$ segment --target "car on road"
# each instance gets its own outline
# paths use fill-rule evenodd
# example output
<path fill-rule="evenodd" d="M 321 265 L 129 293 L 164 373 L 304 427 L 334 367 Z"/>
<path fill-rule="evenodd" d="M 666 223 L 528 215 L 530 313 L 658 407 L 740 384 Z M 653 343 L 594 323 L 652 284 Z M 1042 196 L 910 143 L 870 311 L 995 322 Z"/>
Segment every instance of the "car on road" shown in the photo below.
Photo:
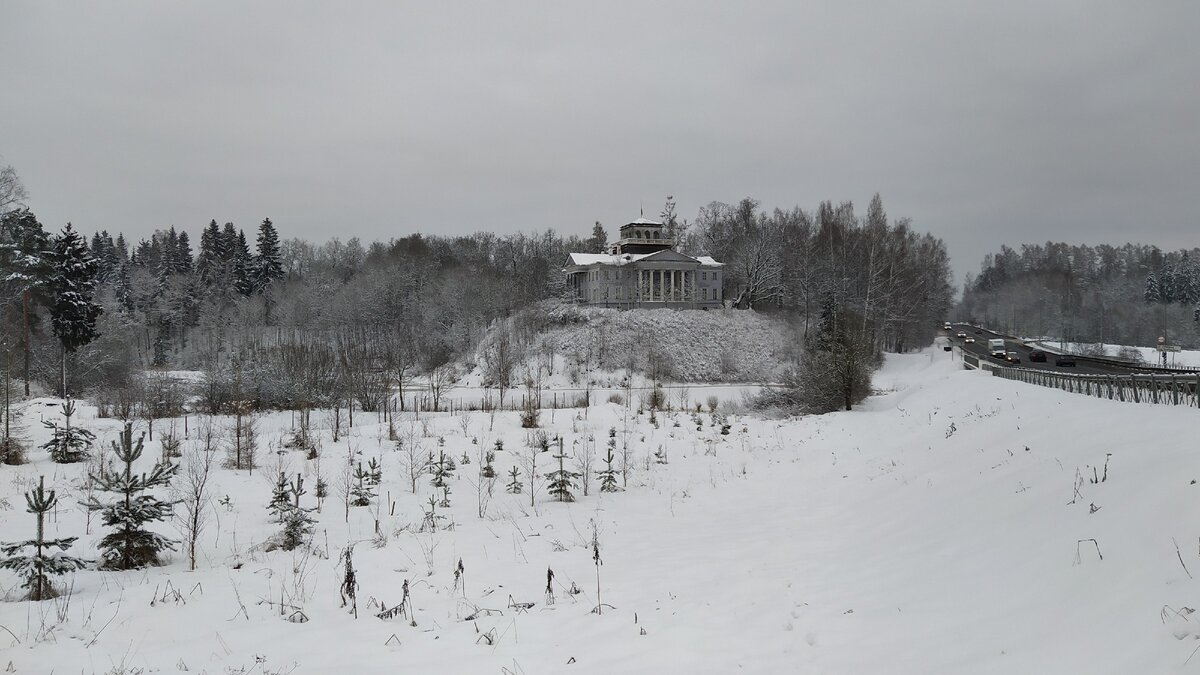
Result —
<path fill-rule="evenodd" d="M 1009 363 L 1016 364 L 1022 363 L 1018 353 L 1014 351 L 1008 351 L 1004 359 Z"/>
<path fill-rule="evenodd" d="M 1058 355 L 1055 360 L 1055 365 L 1061 367 L 1076 367 L 1076 362 L 1073 356 L 1069 355 Z"/>
<path fill-rule="evenodd" d="M 943 329 L 947 331 L 951 331 L 952 327 L 951 323 L 947 322 L 945 322 L 943 326 Z"/>
<path fill-rule="evenodd" d="M 976 342 L 975 338 L 971 336 L 967 336 L 965 339 L 965 343 L 974 343 Z"/>
<path fill-rule="evenodd" d="M 977 327 L 974 331 L 975 334 L 978 335 L 982 334 L 982 330 L 978 328 Z"/>
<path fill-rule="evenodd" d="M 961 331 L 960 330 L 957 334 L 958 339 L 959 338 L 965 338 L 967 337 L 965 332 Z"/>
<path fill-rule="evenodd" d="M 1043 362 L 1043 363 L 1047 361 L 1047 354 L 1043 350 L 1035 349 L 1030 352 L 1029 357 L 1030 362 Z"/>

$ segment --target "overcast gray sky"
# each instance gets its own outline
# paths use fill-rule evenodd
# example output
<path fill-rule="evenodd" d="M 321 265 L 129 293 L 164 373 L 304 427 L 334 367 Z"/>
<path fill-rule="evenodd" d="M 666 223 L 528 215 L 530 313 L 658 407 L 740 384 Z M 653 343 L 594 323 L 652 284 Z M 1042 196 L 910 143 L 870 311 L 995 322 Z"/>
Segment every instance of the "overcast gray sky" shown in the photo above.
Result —
<path fill-rule="evenodd" d="M 999 245 L 1051 239 L 1087 243 L 1139 240 L 1169 248 L 1200 245 L 1200 3 L 1194 2 L 684 2 L 348 2 L 58 3 L 0 1 L 0 161 L 19 170 L 40 220 L 56 229 L 70 219 L 81 231 L 120 230 L 136 239 L 171 224 L 195 232 L 212 218 L 250 229 L 271 216 L 285 237 L 385 239 L 418 231 L 440 234 L 543 229 L 586 235 L 595 219 L 613 229 L 639 213 L 657 214 L 666 194 L 675 194 L 681 215 L 692 220 L 702 204 L 754 196 L 766 207 L 815 207 L 820 199 L 853 200 L 861 208 L 879 191 L 890 216 L 903 216 L 947 240 L 959 278 Z"/>

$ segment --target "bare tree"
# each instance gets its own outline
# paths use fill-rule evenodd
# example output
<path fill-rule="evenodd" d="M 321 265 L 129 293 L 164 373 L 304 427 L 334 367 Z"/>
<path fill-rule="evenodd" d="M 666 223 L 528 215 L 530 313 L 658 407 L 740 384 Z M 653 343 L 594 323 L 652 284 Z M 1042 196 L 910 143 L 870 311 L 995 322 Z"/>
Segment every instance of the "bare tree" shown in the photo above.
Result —
<path fill-rule="evenodd" d="M 175 515 L 177 526 L 185 541 L 190 570 L 195 570 L 197 542 L 208 521 L 208 487 L 218 443 L 218 435 L 210 418 L 205 418 L 198 424 L 196 440 L 183 460 L 179 478 L 173 486 L 177 501 L 182 507 Z"/>
<path fill-rule="evenodd" d="M 11 165 L 0 167 L 0 214 L 15 210 L 24 205 L 24 201 L 28 198 L 27 192 L 15 169 Z"/>
<path fill-rule="evenodd" d="M 410 489 L 412 494 L 416 493 L 419 481 L 424 476 L 428 469 L 428 459 L 415 424 L 410 421 L 402 433 L 401 438 L 396 441 L 397 449 L 401 456 L 401 463 L 404 474 L 410 483 Z"/>
<path fill-rule="evenodd" d="M 577 439 L 573 442 L 574 454 L 574 462 L 580 476 L 584 496 L 589 495 L 589 487 L 592 477 L 596 455 L 595 438 L 593 434 L 585 438 Z"/>

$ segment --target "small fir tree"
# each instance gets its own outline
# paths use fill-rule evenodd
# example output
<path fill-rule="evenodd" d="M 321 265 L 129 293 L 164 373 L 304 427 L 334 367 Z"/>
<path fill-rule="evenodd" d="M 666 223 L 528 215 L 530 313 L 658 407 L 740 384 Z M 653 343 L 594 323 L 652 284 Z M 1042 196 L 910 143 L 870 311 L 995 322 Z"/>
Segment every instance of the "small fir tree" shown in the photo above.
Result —
<path fill-rule="evenodd" d="M 382 480 L 382 470 L 381 465 L 377 459 L 372 458 L 368 460 L 367 469 L 367 482 L 372 486 L 378 486 Z"/>
<path fill-rule="evenodd" d="M 50 453 L 52 460 L 58 463 L 74 463 L 84 461 L 89 455 L 89 451 L 95 439 L 94 434 L 87 429 L 71 426 L 71 418 L 75 411 L 75 401 L 67 400 L 62 405 L 62 413 L 65 421 L 61 427 L 56 421 L 42 423 L 45 427 L 51 430 L 52 436 L 50 440 L 41 447 Z"/>
<path fill-rule="evenodd" d="M 362 507 L 369 506 L 371 500 L 376 496 L 369 481 L 369 472 L 365 470 L 360 462 L 357 466 L 353 475 L 355 482 L 351 490 L 351 506 Z"/>
<path fill-rule="evenodd" d="M 617 483 L 617 471 L 614 466 L 614 462 L 616 457 L 616 431 L 614 427 L 609 433 L 609 438 L 607 443 L 606 454 L 603 460 L 605 463 L 605 468 L 600 471 L 600 492 L 618 492 L 622 489 Z"/>
<path fill-rule="evenodd" d="M 491 479 L 496 477 L 496 473 L 493 464 L 495 457 L 495 453 L 492 451 L 488 451 L 485 455 L 485 462 L 481 472 L 482 477 Z"/>
<path fill-rule="evenodd" d="M 579 473 L 570 471 L 565 468 L 566 455 L 563 449 L 563 444 L 560 437 L 559 452 L 551 457 L 558 460 L 559 468 L 545 475 L 548 482 L 548 492 L 559 502 L 574 502 L 575 498 L 571 490 L 575 487 L 575 479 L 579 478 Z"/>
<path fill-rule="evenodd" d="M 506 491 L 511 494 L 521 494 L 523 490 L 523 484 L 520 480 L 520 473 L 517 467 L 513 466 L 509 472 L 510 480 L 506 487 Z"/>
<path fill-rule="evenodd" d="M 442 490 L 443 496 L 439 504 L 442 508 L 446 508 L 450 506 L 449 494 L 450 494 L 450 481 L 453 477 L 453 472 L 456 468 L 453 462 L 452 458 L 447 457 L 443 451 L 439 450 L 438 458 L 431 465 L 431 470 L 432 474 L 431 485 L 436 488 Z"/>
<path fill-rule="evenodd" d="M 304 545 L 311 535 L 314 523 L 311 514 L 312 509 L 300 507 L 300 497 L 306 493 L 301 475 L 297 474 L 296 478 L 288 486 L 288 494 L 291 498 L 288 508 L 284 511 L 282 520 L 283 528 L 280 539 L 280 548 L 290 551 Z"/>
<path fill-rule="evenodd" d="M 267 508 L 271 515 L 273 521 L 280 523 L 284 522 L 285 515 L 290 506 L 290 501 L 288 493 L 288 483 L 284 472 L 280 471 L 273 485 L 272 492 L 272 496 Z"/>
<path fill-rule="evenodd" d="M 178 466 L 165 461 L 158 462 L 149 474 L 134 475 L 132 464 L 142 456 L 145 435 L 139 436 L 135 445 L 132 439 L 132 424 L 126 423 L 120 446 L 114 441 L 112 445 L 115 456 L 124 466 L 123 470 L 115 471 L 108 465 L 101 466 L 99 474 L 89 476 L 95 482 L 97 490 L 117 495 L 117 499 L 109 503 L 102 503 L 93 498 L 84 504 L 89 510 L 101 512 L 103 524 L 114 529 L 99 541 L 102 552 L 101 568 L 124 570 L 159 564 L 161 552 L 175 549 L 177 542 L 145 529 L 148 524 L 166 519 L 171 513 L 174 502 L 161 500 L 150 494 L 151 490 L 167 486 L 178 470 Z"/>
<path fill-rule="evenodd" d="M 37 601 L 53 598 L 56 594 L 50 581 L 50 575 L 58 576 L 83 568 L 87 561 L 64 554 L 75 543 L 77 536 L 51 540 L 45 540 L 44 525 L 45 515 L 54 509 L 57 499 L 55 491 L 45 491 L 44 476 L 39 479 L 38 487 L 25 495 L 27 503 L 27 512 L 36 515 L 37 526 L 35 539 L 19 542 L 7 542 L 0 545 L 0 551 L 6 557 L 0 561 L 0 569 L 10 569 L 23 578 L 22 587 L 28 589 L 27 599 Z M 31 554 L 19 554 L 23 549 L 33 549 Z M 58 548 L 58 552 L 51 551 Z"/>

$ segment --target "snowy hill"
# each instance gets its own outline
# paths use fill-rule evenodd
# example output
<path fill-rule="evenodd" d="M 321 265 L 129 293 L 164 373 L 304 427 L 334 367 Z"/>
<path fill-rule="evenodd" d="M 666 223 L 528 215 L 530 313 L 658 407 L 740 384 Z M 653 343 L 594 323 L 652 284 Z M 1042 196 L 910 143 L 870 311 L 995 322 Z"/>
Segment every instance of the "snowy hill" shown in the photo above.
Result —
<path fill-rule="evenodd" d="M 395 422 L 401 437 L 461 460 L 438 528 L 421 528 L 433 489 L 426 478 L 411 495 L 398 453 L 376 418 L 359 414 L 350 434 L 335 442 L 322 422 L 321 472 L 334 478 L 347 459 L 382 458 L 383 479 L 375 505 L 345 510 L 336 491 L 324 501 L 311 554 L 262 551 L 261 543 L 278 529 L 267 516 L 271 470 L 216 470 L 212 522 L 202 539 L 197 572 L 177 555 L 166 567 L 134 572 L 76 573 L 70 602 L 0 602 L 0 660 L 18 672 L 166 672 L 506 672 L 1121 673 L 1194 672 L 1200 631 L 1191 608 L 1200 607 L 1200 509 L 1200 455 L 1195 450 L 1196 409 L 1114 403 L 959 370 L 949 354 L 931 351 L 890 357 L 874 382 L 879 393 L 855 411 L 786 421 L 663 412 L 654 420 L 618 405 L 542 412 L 547 432 L 564 435 L 566 454 L 603 453 L 610 427 L 630 454 L 627 491 L 610 494 L 577 491 L 574 503 L 504 493 L 505 474 L 515 465 L 528 486 L 526 435 L 514 413 L 430 415 Z M 92 557 L 102 529 L 77 509 L 83 466 L 53 464 L 37 449 L 30 465 L 1 468 L 0 542 L 30 537 L 32 524 L 21 495 L 42 474 L 64 499 L 47 535 L 81 537 L 72 552 Z M 291 426 L 290 413 L 259 418 L 263 463 L 314 477 L 316 463 L 278 445 Z M 358 618 L 341 606 L 339 552 L 353 542 L 358 584 Z M 501 477 L 489 502 L 480 506 L 477 467 L 498 439 L 495 467 Z M 111 439 L 118 426 L 81 405 L 83 423 Z M 407 579 L 413 620 L 375 616 L 399 603 Z M 548 453 L 536 456 L 539 475 L 558 466 Z M 593 561 L 591 521 L 597 528 L 602 566 Z M 28 435 L 43 440 L 35 418 L 53 409 L 39 404 Z M 160 420 L 146 456 L 154 456 L 166 422 Z M 16 579 L 5 571 L 0 578 L 12 599 Z M 547 568 L 554 570 L 552 605 L 546 594 Z"/>
<path fill-rule="evenodd" d="M 562 360 L 572 385 L 599 372 L 632 371 L 644 374 L 657 367 L 667 380 L 679 382 L 753 382 L 776 381 L 800 345 L 799 333 L 780 318 L 751 311 L 731 310 L 621 310 L 584 307 L 544 302 L 494 326 L 477 350 L 477 362 L 482 364 L 502 328 L 510 333 L 521 361 L 529 364 L 554 353 Z"/>

